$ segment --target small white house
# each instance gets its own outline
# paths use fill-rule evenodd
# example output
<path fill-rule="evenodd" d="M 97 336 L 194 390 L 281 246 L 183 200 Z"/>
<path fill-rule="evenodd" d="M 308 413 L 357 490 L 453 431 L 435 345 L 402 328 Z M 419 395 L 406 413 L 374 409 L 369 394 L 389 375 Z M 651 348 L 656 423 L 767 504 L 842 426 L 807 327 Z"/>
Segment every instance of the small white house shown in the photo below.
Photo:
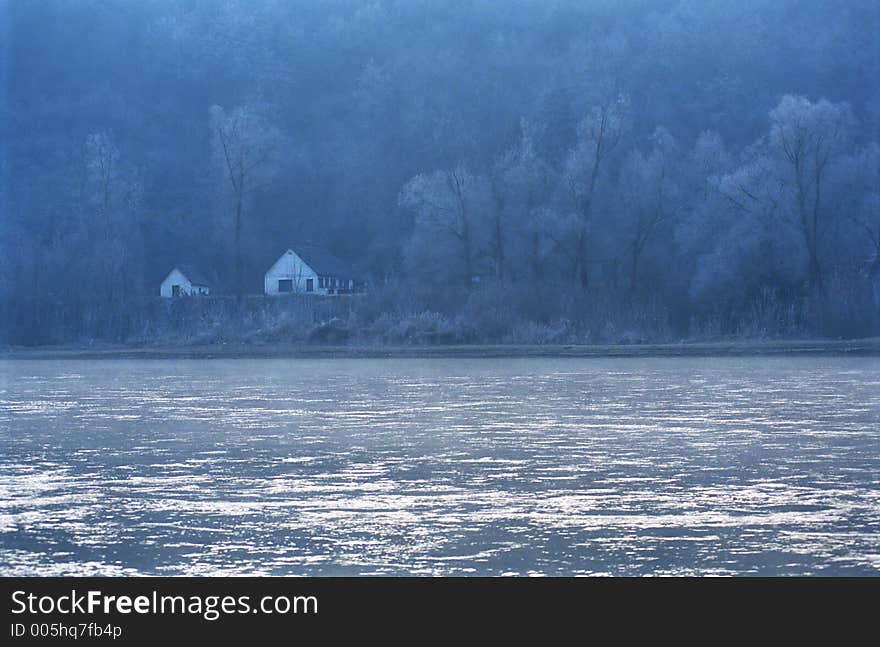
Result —
<path fill-rule="evenodd" d="M 185 296 L 206 295 L 210 295 L 210 286 L 205 276 L 192 267 L 187 265 L 176 265 L 162 282 L 160 288 L 160 296 L 167 298 Z"/>
<path fill-rule="evenodd" d="M 325 250 L 310 246 L 299 246 L 295 249 L 288 248 L 269 269 L 264 275 L 264 291 L 266 295 L 276 296 L 294 293 L 325 295 L 347 294 L 356 291 L 359 284 L 352 269 L 342 261 Z"/>

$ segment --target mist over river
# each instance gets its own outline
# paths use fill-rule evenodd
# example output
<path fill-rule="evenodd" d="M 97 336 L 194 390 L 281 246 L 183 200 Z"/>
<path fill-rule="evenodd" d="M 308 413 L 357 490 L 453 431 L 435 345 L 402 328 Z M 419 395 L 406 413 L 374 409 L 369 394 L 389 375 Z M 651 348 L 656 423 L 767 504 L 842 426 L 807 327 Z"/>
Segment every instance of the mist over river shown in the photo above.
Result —
<path fill-rule="evenodd" d="M 0 360 L 0 575 L 581 575 L 744 574 L 880 575 L 880 357 L 744 357 L 724 358 L 65 360 Z"/>

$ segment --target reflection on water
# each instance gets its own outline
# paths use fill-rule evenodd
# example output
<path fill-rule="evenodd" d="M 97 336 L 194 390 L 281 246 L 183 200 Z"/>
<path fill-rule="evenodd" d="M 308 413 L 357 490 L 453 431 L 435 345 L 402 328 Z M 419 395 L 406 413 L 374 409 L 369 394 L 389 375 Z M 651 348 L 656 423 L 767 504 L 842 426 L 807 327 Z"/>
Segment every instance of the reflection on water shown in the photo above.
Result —
<path fill-rule="evenodd" d="M 695 574 L 880 574 L 880 360 L 873 358 L 809 358 L 655 359 L 43 361 L 0 361 L 0 575 L 425 574 L 452 575 Z"/>

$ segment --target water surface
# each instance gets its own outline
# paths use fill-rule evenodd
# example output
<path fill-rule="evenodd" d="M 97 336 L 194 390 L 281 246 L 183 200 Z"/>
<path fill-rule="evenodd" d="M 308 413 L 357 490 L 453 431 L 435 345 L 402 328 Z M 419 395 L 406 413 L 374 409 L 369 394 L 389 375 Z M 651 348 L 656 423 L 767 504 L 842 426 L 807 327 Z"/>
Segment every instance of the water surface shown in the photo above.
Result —
<path fill-rule="evenodd" d="M 122 360 L 0 360 L 0 575 L 320 575 L 393 574 L 397 575 L 760 574 L 880 575 L 880 358 L 753 358 L 556 359 Z"/>

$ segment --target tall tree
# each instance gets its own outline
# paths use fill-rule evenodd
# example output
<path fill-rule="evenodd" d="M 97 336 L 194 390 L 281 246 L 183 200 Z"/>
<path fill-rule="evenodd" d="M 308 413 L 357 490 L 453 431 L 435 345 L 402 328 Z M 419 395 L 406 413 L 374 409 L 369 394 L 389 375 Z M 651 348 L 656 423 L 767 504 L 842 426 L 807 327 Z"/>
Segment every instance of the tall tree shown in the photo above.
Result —
<path fill-rule="evenodd" d="M 83 152 L 83 167 L 80 208 L 83 219 L 79 224 L 85 228 L 80 233 L 90 240 L 96 253 L 87 261 L 96 265 L 90 273 L 97 280 L 103 282 L 103 292 L 112 300 L 123 297 L 131 291 L 131 277 L 136 275 L 143 269 L 137 259 L 142 257 L 140 246 L 134 238 L 137 234 L 143 194 L 143 187 L 139 171 L 123 160 L 114 138 L 110 132 L 91 133 L 86 139 Z"/>
<path fill-rule="evenodd" d="M 242 233 L 243 223 L 249 199 L 253 193 L 267 187 L 277 172 L 277 157 L 280 147 L 280 131 L 251 106 L 242 106 L 228 112 L 216 105 L 211 108 L 211 124 L 214 148 L 214 162 L 222 178 L 223 193 L 232 215 L 232 242 L 234 261 L 234 288 L 237 295 L 242 296 L 244 289 L 243 277 Z"/>
<path fill-rule="evenodd" d="M 612 154 L 620 142 L 628 123 L 628 100 L 624 97 L 617 97 L 595 106 L 579 124 L 577 130 L 577 143 L 570 151 L 566 160 L 566 179 L 574 202 L 578 223 L 573 242 L 574 256 L 573 277 L 585 288 L 589 282 L 589 260 L 588 235 L 598 196 L 600 180 Z"/>
<path fill-rule="evenodd" d="M 517 238 L 531 235 L 527 230 L 530 214 L 547 198 L 546 194 L 553 170 L 538 155 L 535 146 L 535 128 L 523 119 L 519 141 L 496 158 L 491 170 L 490 183 L 493 202 L 489 238 L 490 252 L 497 279 L 503 280 L 507 277 L 506 268 L 509 260 L 510 250 Z M 533 248 L 537 241 L 531 240 Z"/>
<path fill-rule="evenodd" d="M 415 176 L 404 185 L 399 197 L 400 205 L 412 211 L 415 216 L 414 236 L 430 242 L 433 255 L 445 255 L 448 260 L 445 271 L 454 276 L 469 290 L 474 280 L 480 240 L 485 218 L 488 194 L 485 180 L 473 173 L 461 162 L 454 168 Z"/>
<path fill-rule="evenodd" d="M 821 243 L 828 230 L 825 221 L 829 215 L 823 200 L 831 163 L 846 150 L 854 120 L 849 105 L 845 103 L 833 104 L 825 99 L 813 103 L 803 96 L 786 95 L 770 113 L 771 121 L 770 142 L 782 159 L 787 168 L 784 176 L 793 190 L 796 203 L 796 221 L 805 244 L 809 260 L 809 279 L 812 286 L 822 288 L 823 270 L 821 259 Z"/>
<path fill-rule="evenodd" d="M 664 128 L 658 128 L 652 137 L 653 149 L 647 154 L 635 149 L 626 159 L 619 179 L 625 232 L 628 238 L 625 252 L 629 253 L 629 290 L 633 296 L 639 287 L 641 265 L 648 246 L 656 236 L 661 226 L 668 223 L 676 213 L 681 191 L 679 184 L 684 172 L 680 160 L 681 156 L 674 138 Z"/>

